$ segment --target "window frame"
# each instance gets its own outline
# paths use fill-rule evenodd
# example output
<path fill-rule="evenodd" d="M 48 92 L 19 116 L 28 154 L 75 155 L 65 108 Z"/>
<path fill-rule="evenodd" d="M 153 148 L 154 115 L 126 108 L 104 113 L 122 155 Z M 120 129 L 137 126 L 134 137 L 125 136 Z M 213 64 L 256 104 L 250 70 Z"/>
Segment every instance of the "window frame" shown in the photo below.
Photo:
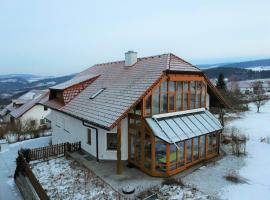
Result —
<path fill-rule="evenodd" d="M 116 151 L 117 150 L 117 133 L 112 132 L 108 132 L 107 134 L 106 132 L 106 150 L 109 151 Z M 115 148 L 109 148 L 108 143 L 109 145 L 108 140 L 109 136 L 108 138 L 109 135 L 114 135 L 116 137 L 115 140 L 116 138 L 116 143 Z"/>

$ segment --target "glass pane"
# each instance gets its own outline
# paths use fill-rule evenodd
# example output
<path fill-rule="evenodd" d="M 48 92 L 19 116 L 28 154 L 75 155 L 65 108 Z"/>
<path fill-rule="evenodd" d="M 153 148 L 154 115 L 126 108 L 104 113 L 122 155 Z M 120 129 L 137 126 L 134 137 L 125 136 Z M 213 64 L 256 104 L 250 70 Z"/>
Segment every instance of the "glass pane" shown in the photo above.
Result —
<path fill-rule="evenodd" d="M 171 144 L 170 147 L 170 152 L 169 156 L 170 164 L 170 170 L 173 170 L 177 168 L 177 164 L 176 160 L 177 152 L 176 154 L 177 150 L 177 149 L 175 145 L 173 144 Z"/>
<path fill-rule="evenodd" d="M 213 149 L 213 144 L 212 146 L 213 142 L 213 139 L 212 134 L 208 134 L 207 136 L 208 142 L 208 146 L 207 144 L 208 148 L 208 154 L 212 153 Z"/>
<path fill-rule="evenodd" d="M 182 82 L 177 82 L 177 86 L 176 101 L 176 109 L 177 111 L 181 111 L 182 109 Z"/>
<path fill-rule="evenodd" d="M 188 83 L 189 82 L 185 81 L 183 83 L 183 91 L 184 99 L 183 106 L 183 110 L 187 110 L 188 108 L 188 97 L 189 99 L 188 95 L 189 87 L 188 88 Z"/>
<path fill-rule="evenodd" d="M 183 83 L 183 88 L 184 92 L 188 92 L 188 83 L 189 82 L 185 81 Z"/>
<path fill-rule="evenodd" d="M 178 142 L 177 145 L 179 149 L 178 150 L 178 156 L 177 154 L 178 158 L 178 167 L 183 166 L 185 164 L 184 161 L 184 142 Z"/>
<path fill-rule="evenodd" d="M 201 106 L 200 102 L 201 100 L 201 96 L 200 91 L 197 91 L 196 95 L 195 104 L 195 108 L 200 108 Z"/>
<path fill-rule="evenodd" d="M 192 161 L 192 139 L 187 140 L 185 141 L 186 145 L 186 162 L 189 163 Z"/>
<path fill-rule="evenodd" d="M 193 148 L 193 158 L 194 160 L 198 160 L 199 158 L 199 138 L 197 137 L 195 138 L 193 138 L 194 145 Z"/>
<path fill-rule="evenodd" d="M 151 94 L 146 100 L 146 109 L 145 110 L 147 115 L 151 114 Z"/>
<path fill-rule="evenodd" d="M 176 90 L 176 88 L 175 81 L 169 81 L 168 84 L 168 88 L 169 92 L 175 92 Z"/>
<path fill-rule="evenodd" d="M 200 136 L 200 158 L 204 158 L 205 156 L 205 136 Z"/>
<path fill-rule="evenodd" d="M 156 142 L 155 150 L 156 158 L 156 171 L 159 172 L 166 172 L 166 144 L 162 142 Z"/>
<path fill-rule="evenodd" d="M 144 166 L 149 169 L 151 168 L 151 142 L 150 135 L 146 134 L 145 135 L 145 139 L 144 143 L 145 153 Z"/>
<path fill-rule="evenodd" d="M 190 101 L 190 109 L 194 109 L 195 107 L 196 92 L 196 81 L 191 81 L 190 84 L 190 96 L 191 94 Z"/>
<path fill-rule="evenodd" d="M 212 143 L 213 147 L 213 151 L 216 152 L 217 152 L 218 148 L 217 149 L 218 145 L 217 146 L 218 142 L 218 138 L 219 134 L 215 133 L 213 133 L 212 138 L 213 145 Z"/>
<path fill-rule="evenodd" d="M 202 84 L 202 88 L 201 97 L 201 104 L 203 108 L 205 105 L 205 98 L 206 92 L 206 88 L 205 84 Z"/>
<path fill-rule="evenodd" d="M 135 114 L 140 115 L 141 115 L 141 103 L 140 103 L 136 106 L 135 110 Z"/>
<path fill-rule="evenodd" d="M 167 92 L 167 81 L 164 81 L 161 85 L 161 92 Z"/>
<path fill-rule="evenodd" d="M 187 110 L 188 108 L 188 93 L 184 93 L 183 96 L 184 94 L 183 108 L 183 110 Z"/>
<path fill-rule="evenodd" d="M 195 93 L 191 93 L 190 102 L 190 109 L 195 109 L 195 104 L 196 94 Z"/>
<path fill-rule="evenodd" d="M 161 100 L 162 100 L 161 104 L 162 102 L 161 108 L 162 110 L 161 111 L 162 113 L 166 113 L 167 111 L 167 94 L 165 93 L 161 95 Z"/>
<path fill-rule="evenodd" d="M 141 133 L 139 130 L 136 134 L 134 143 L 136 144 L 134 144 L 135 150 L 135 162 L 139 165 L 142 159 L 141 156 Z"/>
<path fill-rule="evenodd" d="M 169 112 L 173 112 L 174 110 L 174 106 L 175 102 L 174 99 L 174 94 L 169 94 Z"/>
<path fill-rule="evenodd" d="M 153 114 L 157 114 L 161 112 L 159 111 L 160 105 L 159 92 L 159 88 L 158 88 L 154 91 L 153 95 L 152 99 L 153 98 L 152 113 Z"/>
<path fill-rule="evenodd" d="M 135 145 L 135 136 L 134 135 L 130 133 L 130 159 L 134 161 L 135 157 L 135 147 L 134 149 Z"/>

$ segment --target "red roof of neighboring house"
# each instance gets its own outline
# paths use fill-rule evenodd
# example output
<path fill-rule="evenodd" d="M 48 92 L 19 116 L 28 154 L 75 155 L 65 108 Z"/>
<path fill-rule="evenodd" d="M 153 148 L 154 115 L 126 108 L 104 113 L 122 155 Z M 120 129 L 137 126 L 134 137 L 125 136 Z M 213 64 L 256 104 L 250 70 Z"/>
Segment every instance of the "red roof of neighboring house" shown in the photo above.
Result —
<path fill-rule="evenodd" d="M 39 103 L 43 103 L 47 101 L 48 101 L 49 97 L 49 90 L 41 91 L 36 90 L 38 91 L 38 94 L 35 95 L 32 100 L 30 100 L 18 108 L 15 109 L 9 114 L 15 118 L 19 118 L 20 117 L 37 104 Z"/>

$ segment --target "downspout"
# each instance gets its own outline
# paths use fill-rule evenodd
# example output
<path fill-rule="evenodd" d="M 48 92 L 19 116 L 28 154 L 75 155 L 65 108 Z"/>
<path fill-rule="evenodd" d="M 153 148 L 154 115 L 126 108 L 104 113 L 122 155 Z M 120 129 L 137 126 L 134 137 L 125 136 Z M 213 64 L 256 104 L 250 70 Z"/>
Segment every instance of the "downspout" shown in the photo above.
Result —
<path fill-rule="evenodd" d="M 98 143 L 98 129 L 97 128 L 92 126 L 87 123 L 87 124 L 83 121 L 82 120 L 83 125 L 89 128 L 94 129 L 95 129 L 96 133 L 96 161 L 99 162 L 99 153 L 98 146 L 99 148 Z"/>

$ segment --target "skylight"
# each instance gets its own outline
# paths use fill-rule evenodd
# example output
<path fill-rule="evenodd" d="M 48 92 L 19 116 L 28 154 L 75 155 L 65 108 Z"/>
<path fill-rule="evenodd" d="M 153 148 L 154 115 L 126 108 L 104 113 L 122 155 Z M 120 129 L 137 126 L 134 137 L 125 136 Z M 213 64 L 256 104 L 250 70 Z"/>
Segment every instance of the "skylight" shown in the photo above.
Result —
<path fill-rule="evenodd" d="M 99 90 L 90 97 L 90 99 L 94 99 L 96 97 L 107 88 L 102 88 Z"/>

